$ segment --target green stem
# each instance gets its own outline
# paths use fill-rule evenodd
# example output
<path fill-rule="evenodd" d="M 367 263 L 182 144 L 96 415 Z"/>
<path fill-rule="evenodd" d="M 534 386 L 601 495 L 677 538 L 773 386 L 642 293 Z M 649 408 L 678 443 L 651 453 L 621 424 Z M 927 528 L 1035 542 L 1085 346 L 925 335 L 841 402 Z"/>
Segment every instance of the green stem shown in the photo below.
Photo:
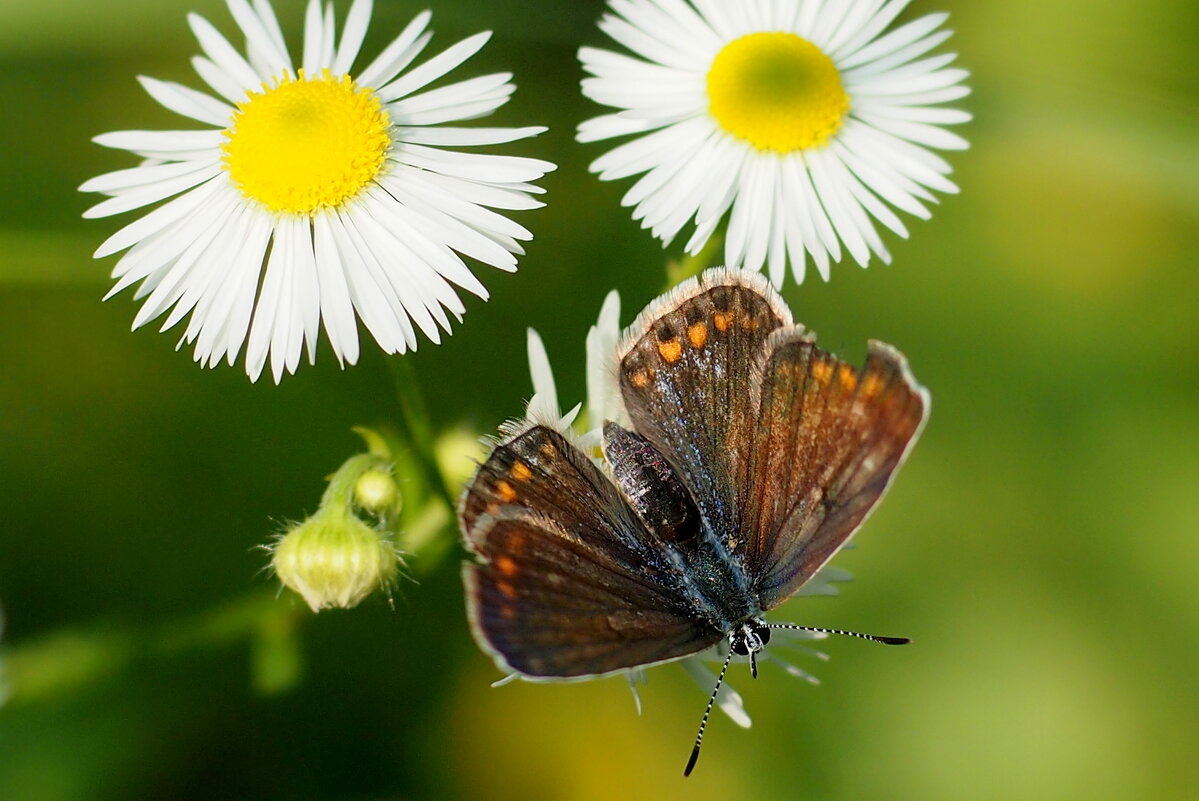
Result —
<path fill-rule="evenodd" d="M 402 432 L 431 491 L 444 502 L 451 512 L 457 508 L 454 494 L 447 485 L 435 458 L 433 435 L 428 413 L 416 374 L 407 358 L 401 356 L 387 359 L 392 375 L 400 411 Z"/>
<path fill-rule="evenodd" d="M 384 470 L 388 468 L 390 460 L 372 453 L 351 457 L 333 474 L 321 500 L 320 509 L 334 510 L 344 515 L 350 507 L 355 484 L 360 476 L 369 469 L 376 468 Z"/>

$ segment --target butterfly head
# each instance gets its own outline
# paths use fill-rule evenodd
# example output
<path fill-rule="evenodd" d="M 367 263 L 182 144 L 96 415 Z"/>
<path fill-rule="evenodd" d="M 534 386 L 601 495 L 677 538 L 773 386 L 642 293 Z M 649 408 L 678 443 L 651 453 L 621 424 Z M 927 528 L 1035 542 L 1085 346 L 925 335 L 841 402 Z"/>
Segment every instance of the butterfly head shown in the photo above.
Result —
<path fill-rule="evenodd" d="M 755 617 L 743 622 L 729 634 L 731 652 L 738 656 L 748 656 L 753 657 L 767 645 L 770 639 L 770 627 L 760 618 Z"/>

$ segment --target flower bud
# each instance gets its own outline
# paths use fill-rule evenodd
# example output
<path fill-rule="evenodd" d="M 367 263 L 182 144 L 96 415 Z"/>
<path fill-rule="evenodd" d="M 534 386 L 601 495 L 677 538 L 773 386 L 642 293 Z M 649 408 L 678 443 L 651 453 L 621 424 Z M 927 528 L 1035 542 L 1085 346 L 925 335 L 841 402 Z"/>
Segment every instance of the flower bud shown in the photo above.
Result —
<path fill-rule="evenodd" d="M 315 613 L 324 608 L 352 608 L 377 589 L 389 586 L 397 576 L 400 560 L 397 550 L 381 533 L 368 526 L 342 507 L 327 507 L 286 533 L 272 548 L 272 567 L 282 583 L 302 596 Z"/>
<path fill-rule="evenodd" d="M 356 506 L 366 512 L 384 518 L 398 514 L 402 505 L 402 500 L 397 483 L 390 471 L 379 468 L 370 468 L 359 475 L 354 484 L 353 491 L 353 501 Z"/>

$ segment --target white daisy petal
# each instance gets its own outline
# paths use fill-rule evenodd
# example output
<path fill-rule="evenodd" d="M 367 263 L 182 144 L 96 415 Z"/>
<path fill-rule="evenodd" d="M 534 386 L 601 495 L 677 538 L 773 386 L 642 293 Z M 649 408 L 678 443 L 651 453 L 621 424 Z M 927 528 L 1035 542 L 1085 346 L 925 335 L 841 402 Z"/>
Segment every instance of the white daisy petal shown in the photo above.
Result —
<path fill-rule="evenodd" d="M 304 236 L 309 238 L 301 240 L 299 254 L 302 259 L 310 259 L 315 266 L 320 294 L 320 317 L 335 355 L 340 363 L 356 364 L 359 353 L 359 345 L 355 313 L 346 273 L 339 264 L 334 251 L 326 217 L 327 213 L 315 216 L 310 234 L 308 225 L 303 226 Z"/>
<path fill-rule="evenodd" d="M 243 0 L 226 0 L 227 7 L 247 39 L 247 48 L 251 56 L 250 61 L 260 60 L 262 65 L 259 69 L 259 77 L 265 81 L 272 79 L 292 70 L 291 60 L 287 52 L 274 37 L 257 13 Z"/>
<path fill-rule="evenodd" d="M 184 116 L 222 128 L 228 125 L 232 117 L 233 108 L 207 95 L 172 82 L 166 82 L 143 76 L 139 76 L 138 80 L 150 95 L 163 106 Z"/>
<path fill-rule="evenodd" d="M 505 143 L 538 135 L 548 130 L 543 126 L 532 126 L 524 128 L 495 128 L 397 127 L 394 131 L 396 137 L 410 143 L 437 146 L 473 146 Z"/>
<path fill-rule="evenodd" d="M 192 60 L 201 79 L 225 100 L 170 82 L 140 78 L 147 91 L 163 106 L 212 127 L 197 131 L 118 131 L 96 137 L 97 144 L 128 151 L 147 160 L 140 166 L 108 173 L 85 182 L 80 190 L 109 196 L 84 213 L 93 218 L 150 206 L 154 207 L 110 236 L 96 251 L 97 258 L 124 251 L 112 271 L 112 294 L 131 288 L 140 305 L 134 327 L 164 316 L 163 331 L 188 320 L 179 344 L 194 343 L 193 359 L 206 366 L 235 361 L 245 344 L 245 370 L 254 381 L 269 367 L 275 381 L 296 370 L 304 352 L 314 362 L 322 326 L 339 363 L 352 365 L 359 357 L 358 319 L 387 354 L 413 350 L 422 337 L 437 344 L 466 311 L 459 289 L 486 299 L 489 292 L 465 261 L 466 257 L 511 272 L 532 233 L 500 212 L 540 207 L 538 180 L 556 165 L 536 159 L 448 149 L 505 144 L 540 134 L 545 127 L 437 127 L 441 123 L 482 117 L 504 104 L 514 91 L 510 73 L 493 73 L 421 92 L 472 56 L 490 37 L 486 32 L 458 42 L 414 69 L 407 69 L 429 41 L 429 12 L 419 13 L 359 77 L 351 74 L 371 17 L 371 1 L 355 0 L 337 37 L 332 3 L 311 0 L 307 7 L 300 71 L 295 69 L 269 0 L 226 0 L 246 43 L 242 53 L 207 21 L 193 14 L 188 18 L 203 53 Z M 282 102 L 306 106 L 304 115 L 276 115 L 258 98 L 289 92 Z M 314 159 L 311 148 L 334 147 Z"/>
<path fill-rule="evenodd" d="M 301 67 L 307 75 L 315 75 L 320 69 L 322 65 L 322 50 L 325 39 L 324 28 L 324 20 L 320 0 L 309 0 L 305 14 L 305 31 L 301 61 Z"/>
<path fill-rule="evenodd" d="M 849 69 L 855 62 L 851 60 L 858 56 L 863 47 L 875 41 L 879 34 L 886 29 L 910 2 L 910 0 L 889 0 L 849 38 L 836 47 L 830 49 L 829 53 L 841 69 Z M 870 56 L 855 63 L 869 60 Z M 942 19 L 932 27 L 941 24 Z M 929 15 L 934 18 L 939 15 Z"/>
<path fill-rule="evenodd" d="M 461 178 L 425 171 L 418 176 L 425 183 L 438 187 L 449 194 L 464 197 L 469 197 L 472 202 L 484 207 L 512 210 L 522 210 L 542 207 L 543 203 L 531 197 L 529 193 L 542 192 L 540 188 L 522 183 L 505 183 L 500 185 L 472 182 Z"/>
<path fill-rule="evenodd" d="M 238 247 L 238 242 L 230 236 L 215 236 L 195 240 L 196 248 L 191 248 L 167 268 L 169 272 L 161 274 L 161 279 L 134 322 L 136 327 L 158 316 L 158 312 L 151 313 L 147 308 L 161 291 L 164 297 L 161 311 L 169 307 L 170 311 L 160 328 L 162 333 L 175 326 L 194 309 L 201 296 L 212 281 L 224 278 Z M 245 220 L 246 207 L 237 204 L 222 220 L 224 234 L 240 233 Z M 193 322 L 198 323 L 201 318 L 193 317 Z"/>
<path fill-rule="evenodd" d="M 896 52 L 901 51 L 924 37 L 932 39 L 930 35 L 948 19 L 948 14 L 940 13 L 925 16 L 901 26 L 885 36 L 874 40 L 863 46 L 855 46 L 858 42 L 851 42 L 844 49 L 844 59 L 841 63 L 842 69 L 849 70 L 861 65 L 877 61 Z M 942 42 L 947 35 L 942 38 L 938 37 Z"/>
<path fill-rule="evenodd" d="M 821 46 L 827 53 L 835 54 L 851 39 L 859 34 L 867 21 L 876 16 L 883 4 L 883 0 L 873 0 L 865 1 L 859 0 L 859 2 L 846 4 L 847 12 L 845 16 L 831 32 Z"/>
<path fill-rule="evenodd" d="M 111 132 L 94 137 L 92 141 L 105 147 L 141 152 L 151 151 L 160 152 L 185 152 L 218 148 L 224 137 L 221 131 L 125 131 Z"/>
<path fill-rule="evenodd" d="M 381 100 L 388 103 L 410 94 L 441 77 L 478 52 L 491 37 L 490 31 L 477 34 L 449 48 L 418 67 L 378 89 L 377 93 Z"/>
<path fill-rule="evenodd" d="M 368 27 L 372 11 L 372 5 L 371 0 L 355 0 L 347 16 L 337 51 L 330 69 L 335 73 L 349 73 L 354 61 L 357 56 Z"/>
<path fill-rule="evenodd" d="M 862 122 L 871 123 L 877 128 L 914 143 L 945 150 L 958 150 L 967 149 L 969 145 L 965 139 L 951 132 L 935 126 L 917 122 L 912 122 L 871 114 L 861 114 Z"/>
<path fill-rule="evenodd" d="M 527 352 L 534 393 L 526 408 L 526 417 L 530 419 L 556 420 L 561 417 L 554 377 L 542 339 L 534 329 L 530 328 L 527 331 Z"/>
<path fill-rule="evenodd" d="M 217 30 L 205 19 L 197 14 L 188 14 L 188 22 L 201 47 L 212 64 L 228 77 L 230 82 L 244 90 L 257 87 L 261 80 L 251 66 Z"/>
<path fill-rule="evenodd" d="M 866 186 L 892 205 L 921 219 L 929 219 L 932 215 L 927 208 L 915 198 L 926 195 L 917 185 L 885 164 L 876 166 L 859 157 L 843 142 L 836 145 L 838 156 Z"/>
<path fill-rule="evenodd" d="M 431 13 L 426 10 L 417 15 L 401 33 L 360 74 L 358 79 L 361 86 L 376 87 L 388 82 L 420 54 L 431 38 L 425 31 L 431 18 Z"/>
<path fill-rule="evenodd" d="M 471 208 L 447 199 L 448 195 L 437 192 L 433 185 L 414 179 L 405 188 L 392 188 L 391 193 L 401 204 L 400 212 L 416 230 L 426 230 L 434 234 L 448 246 L 461 253 L 506 271 L 515 271 L 514 241 L 517 237 L 488 229 L 479 223 L 490 223 L 491 219 L 483 217 L 483 208 Z M 455 215 L 463 210 L 477 221 L 473 225 Z M 522 229 L 512 232 L 522 239 L 528 239 L 528 233 Z M 455 281 L 466 288 L 472 288 Z M 442 210 L 441 205 L 449 206 Z"/>
<path fill-rule="evenodd" d="M 451 121 L 472 119 L 486 114 L 506 102 L 515 88 L 508 82 L 512 74 L 498 74 L 455 84 L 405 98 L 388 107 L 394 123 L 404 126 L 414 125 L 429 126 Z"/>
<path fill-rule="evenodd" d="M 330 67 L 335 54 L 335 13 L 333 3 L 327 2 L 324 9 L 323 34 L 320 45 L 320 52 L 318 60 L 318 68 L 322 69 Z"/>
<path fill-rule="evenodd" d="M 221 167 L 217 164 L 197 164 L 193 162 L 184 162 L 184 166 L 190 167 L 187 172 L 169 179 L 158 180 L 132 191 L 124 190 L 115 196 L 90 208 L 82 214 L 83 218 L 98 218 L 133 210 L 166 199 L 207 181 L 219 174 Z M 104 191 L 102 190 L 84 190 L 88 191 Z"/>
<path fill-rule="evenodd" d="M 142 282 L 135 294 L 135 299 L 146 299 L 133 322 L 134 329 L 156 317 L 176 302 L 186 288 L 183 282 L 193 268 L 195 262 L 212 244 L 220 225 L 227 223 L 241 207 L 230 193 L 216 193 L 202 208 L 166 229 L 139 242 L 122 256 L 112 271 L 112 277 L 119 279 L 106 296 L 105 300 L 137 281 Z"/>
<path fill-rule="evenodd" d="M 352 301 L 368 330 L 385 353 L 402 353 L 415 348 L 417 341 L 411 322 L 385 276 L 364 260 L 345 231 L 343 222 L 335 212 L 322 217 L 327 224 L 327 243 L 334 248 L 345 271 Z M 317 230 L 318 244 L 322 243 Z"/>
<path fill-rule="evenodd" d="M 405 317 L 436 344 L 440 344 L 440 336 L 432 315 L 425 290 L 421 283 L 421 271 L 429 269 L 413 259 L 410 250 L 401 242 L 376 226 L 371 226 L 370 217 L 357 214 L 352 222 L 342 213 L 343 234 L 357 250 L 367 269 L 379 284 L 390 289 L 389 296 L 399 303 Z M 385 265 L 379 257 L 379 253 L 387 253 L 389 263 L 394 256 L 395 264 L 403 266 L 399 268 L 392 264 Z M 409 345 L 415 350 L 418 341 L 414 336 Z"/>
<path fill-rule="evenodd" d="M 247 99 L 248 93 L 244 85 L 240 84 L 227 72 L 208 59 L 200 56 L 195 56 L 190 60 L 193 68 L 202 80 L 214 91 L 232 105 L 240 103 Z"/>
<path fill-rule="evenodd" d="M 88 180 L 79 187 L 79 191 L 117 194 L 122 190 L 142 187 L 187 176 L 204 171 L 218 164 L 214 157 L 201 162 L 188 161 L 154 165 L 121 170 L 104 174 Z"/>
<path fill-rule="evenodd" d="M 930 58 L 897 67 L 888 72 L 883 71 L 882 62 L 875 62 L 864 65 L 847 74 L 847 79 L 857 96 L 864 97 L 904 94 L 929 91 L 960 83 L 970 74 L 963 69 L 940 69 L 947 61 L 942 58 Z"/>
<path fill-rule="evenodd" d="M 281 27 L 274 12 L 268 0 L 253 0 L 253 9 L 261 21 L 263 29 L 273 42 L 277 51 L 283 55 L 290 65 L 291 60 Z"/>
<path fill-rule="evenodd" d="M 824 4 L 811 29 L 808 39 L 822 50 L 826 52 L 832 52 L 834 43 L 833 36 L 836 30 L 849 13 L 872 0 L 857 0 L 853 2 L 829 2 Z M 758 31 L 763 29 L 755 26 Z"/>
<path fill-rule="evenodd" d="M 246 215 L 247 225 L 234 258 L 224 279 L 210 284 L 209 289 L 197 303 L 197 312 L 192 318 L 193 326 L 198 320 L 195 354 L 196 360 L 214 366 L 225 357 L 232 365 L 247 333 L 262 263 L 271 236 L 271 221 L 264 215 L 251 212 Z"/>
<path fill-rule="evenodd" d="M 651 234 L 668 244 L 690 223 L 685 250 L 697 254 L 722 222 L 728 225 L 723 246 L 730 266 L 765 270 L 777 286 L 788 272 L 801 280 L 808 254 L 823 279 L 845 249 L 864 267 L 872 257 L 891 258 L 875 221 L 896 235 L 908 236 L 897 210 L 927 219 L 932 192 L 955 192 L 948 164 L 932 151 L 965 149 L 967 140 L 945 128 L 970 120 L 969 112 L 940 106 L 969 94 L 966 71 L 951 67 L 955 54 L 928 54 L 948 38 L 943 14 L 928 15 L 889 30 L 908 0 L 610 0 L 599 26 L 627 52 L 588 47 L 579 50 L 585 97 L 617 110 L 581 123 L 576 138 L 581 142 L 628 138 L 592 162 L 589 169 L 605 181 L 639 176 L 621 201 Z M 754 59 L 767 59 L 771 69 L 796 69 L 795 86 L 819 86 L 806 94 L 762 93 L 747 82 Z"/>
<path fill-rule="evenodd" d="M 599 429 L 608 420 L 620 423 L 626 423 L 618 385 L 615 355 L 620 333 L 620 296 L 615 289 L 606 296 L 599 313 L 597 323 L 589 329 L 585 342 L 588 424 L 591 429 Z"/>
<path fill-rule="evenodd" d="M 191 284 L 193 278 L 216 260 L 208 258 L 218 247 L 232 245 L 227 242 L 217 243 L 219 231 L 230 224 L 240 207 L 234 204 L 214 204 L 205 216 L 205 223 L 177 256 L 153 261 L 146 257 L 140 265 L 130 267 L 106 297 L 110 297 L 134 281 L 145 279 L 138 294 L 145 298 L 132 323 L 132 328 L 136 329 L 161 315 L 178 302 Z"/>
<path fill-rule="evenodd" d="M 694 54 L 680 48 L 677 41 L 665 41 L 648 34 L 640 28 L 622 19 L 606 15 L 600 22 L 599 27 L 610 36 L 641 57 L 669 67 L 684 69 L 695 68 L 697 59 Z"/>
<path fill-rule="evenodd" d="M 99 258 L 118 252 L 153 234 L 196 210 L 207 198 L 211 191 L 216 191 L 217 187 L 216 182 L 209 182 L 201 187 L 158 207 L 141 218 L 123 227 L 103 242 L 93 255 Z"/>

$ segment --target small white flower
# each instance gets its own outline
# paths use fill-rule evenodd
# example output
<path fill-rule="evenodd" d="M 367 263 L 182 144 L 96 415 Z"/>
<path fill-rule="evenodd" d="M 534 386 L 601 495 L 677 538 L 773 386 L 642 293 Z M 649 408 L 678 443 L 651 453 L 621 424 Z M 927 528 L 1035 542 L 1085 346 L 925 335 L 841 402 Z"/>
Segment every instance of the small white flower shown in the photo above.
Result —
<path fill-rule="evenodd" d="M 140 166 L 99 176 L 80 187 L 111 196 L 84 214 L 99 218 L 167 201 L 110 237 L 96 252 L 96 258 L 126 250 L 112 272 L 116 282 L 109 296 L 140 282 L 134 297 L 145 299 L 133 323 L 136 328 L 171 310 L 162 327 L 166 331 L 191 314 L 180 344 L 195 342 L 195 360 L 212 367 L 224 358 L 233 365 L 244 343 L 246 373 L 256 380 L 269 356 L 275 381 L 296 369 L 303 350 L 313 361 L 321 323 L 339 362 L 353 364 L 359 356 L 357 317 L 388 354 L 417 348 L 418 331 L 435 343 L 465 311 L 455 286 L 486 299 L 487 291 L 460 256 L 512 272 L 529 232 L 496 211 L 536 208 L 534 182 L 555 166 L 535 159 L 459 152 L 453 148 L 505 143 L 536 135 L 545 128 L 450 127 L 446 123 L 483 117 L 505 103 L 515 87 L 504 72 L 427 89 L 478 51 L 490 36 L 478 33 L 410 69 L 430 41 L 429 12 L 420 13 L 366 68 L 351 72 L 371 16 L 371 0 L 355 0 L 337 41 L 332 4 L 308 3 L 302 57 L 293 62 L 268 0 L 228 0 L 228 7 L 247 42 L 245 57 L 203 17 L 188 16 L 204 54 L 191 62 L 216 97 L 177 84 L 141 77 L 141 84 L 161 105 L 210 127 L 204 130 L 111 132 L 95 138 L 100 145 L 131 151 L 147 160 Z"/>
<path fill-rule="evenodd" d="M 602 429 L 604 421 L 613 421 L 627 425 L 627 417 L 620 399 L 615 362 L 616 348 L 620 333 L 620 299 L 617 291 L 613 290 L 605 297 L 596 324 L 590 327 L 585 341 L 587 406 L 586 411 L 586 430 L 576 438 L 579 446 L 594 456 L 598 456 L 602 440 Z M 540 335 L 533 329 L 527 329 L 527 352 L 534 393 L 526 407 L 525 419 L 548 425 L 563 433 L 569 433 L 583 406 L 578 403 L 565 414 L 561 413 L 553 372 Z"/>
<path fill-rule="evenodd" d="M 908 231 L 892 207 L 927 220 L 934 191 L 956 193 L 948 164 L 929 149 L 965 149 L 967 141 L 941 127 L 970 120 L 969 113 L 940 106 L 968 95 L 965 70 L 948 68 L 954 54 L 922 57 L 951 35 L 939 29 L 948 15 L 931 14 L 884 33 L 909 0 L 608 0 L 611 11 L 600 20 L 600 28 L 635 55 L 585 47 L 578 54 L 589 77 L 582 81 L 585 96 L 620 111 L 592 119 L 579 126 L 578 139 L 585 142 L 635 135 L 590 165 L 603 181 L 644 174 L 622 199 L 640 222 L 667 244 L 692 220 L 696 224 L 685 251 L 697 254 L 727 215 L 725 262 L 757 271 L 766 263 L 773 284 L 782 285 L 788 262 L 796 281 L 803 280 L 807 251 L 821 277 L 828 280 L 830 259 L 840 261 L 843 246 L 864 267 L 875 253 L 887 262 L 891 258 L 870 217 L 904 238 Z"/>

